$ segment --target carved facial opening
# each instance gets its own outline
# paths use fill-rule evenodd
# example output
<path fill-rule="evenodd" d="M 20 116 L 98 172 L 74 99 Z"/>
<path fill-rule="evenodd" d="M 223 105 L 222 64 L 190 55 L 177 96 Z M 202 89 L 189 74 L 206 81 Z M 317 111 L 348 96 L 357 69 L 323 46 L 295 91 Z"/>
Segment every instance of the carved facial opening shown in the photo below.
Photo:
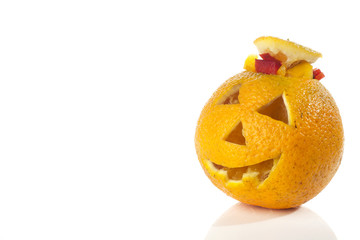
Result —
<path fill-rule="evenodd" d="M 272 169 L 276 164 L 278 159 L 271 159 L 263 161 L 257 164 L 236 168 L 229 168 L 213 163 L 212 163 L 214 167 L 218 170 L 220 170 L 225 171 L 229 180 L 242 180 L 243 176 L 250 175 L 258 178 L 260 182 L 262 182 L 269 176 L 270 172 Z"/>
<path fill-rule="evenodd" d="M 238 124 L 224 140 L 235 144 L 242 145 L 246 145 L 246 141 L 244 136 L 243 135 L 243 127 L 241 122 L 238 123 Z"/>
<path fill-rule="evenodd" d="M 281 95 L 273 100 L 267 104 L 261 107 L 258 111 L 261 114 L 268 116 L 273 119 L 284 122 L 284 123 L 289 124 L 288 113 L 284 100 L 283 95 Z"/>
<path fill-rule="evenodd" d="M 241 86 L 240 84 L 233 86 L 220 100 L 218 103 L 219 104 L 225 104 L 223 105 L 230 104 L 239 104 L 238 95 L 239 97 L 239 90 Z"/>

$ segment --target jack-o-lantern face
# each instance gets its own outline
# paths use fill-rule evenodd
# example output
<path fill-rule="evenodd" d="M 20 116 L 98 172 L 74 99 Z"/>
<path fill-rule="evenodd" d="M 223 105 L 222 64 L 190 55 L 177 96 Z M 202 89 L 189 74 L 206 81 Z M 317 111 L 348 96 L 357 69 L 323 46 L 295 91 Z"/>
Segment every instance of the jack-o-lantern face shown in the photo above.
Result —
<path fill-rule="evenodd" d="M 329 93 L 317 80 L 311 79 L 307 80 L 248 72 L 243 72 L 226 81 L 214 94 L 203 109 L 197 127 L 195 140 L 197 153 L 201 164 L 211 181 L 219 188 L 232 197 L 246 203 L 272 208 L 288 208 L 297 206 L 309 200 L 319 193 L 328 183 L 336 172 L 341 160 L 343 145 L 343 130 L 339 112 L 333 99 Z"/>

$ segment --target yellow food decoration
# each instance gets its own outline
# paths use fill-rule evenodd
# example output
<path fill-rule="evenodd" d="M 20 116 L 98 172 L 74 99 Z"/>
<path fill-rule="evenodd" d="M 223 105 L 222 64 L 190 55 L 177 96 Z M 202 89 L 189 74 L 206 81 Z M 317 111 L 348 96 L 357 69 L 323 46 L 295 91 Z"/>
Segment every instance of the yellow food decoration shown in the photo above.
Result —
<path fill-rule="evenodd" d="M 255 59 L 259 58 L 258 57 L 257 55 L 252 54 L 248 56 L 245 61 L 244 65 L 244 69 L 248 71 L 256 72 L 255 67 Z"/>
<path fill-rule="evenodd" d="M 313 68 L 311 64 L 307 62 L 302 62 L 291 68 L 286 71 L 286 76 L 290 77 L 301 78 L 312 79 L 313 77 Z"/>

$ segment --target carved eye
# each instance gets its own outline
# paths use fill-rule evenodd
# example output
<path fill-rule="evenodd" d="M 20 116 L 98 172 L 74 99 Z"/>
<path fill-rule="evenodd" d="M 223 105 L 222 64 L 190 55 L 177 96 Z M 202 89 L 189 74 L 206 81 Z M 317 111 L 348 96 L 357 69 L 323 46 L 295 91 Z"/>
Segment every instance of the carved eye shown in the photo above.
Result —
<path fill-rule="evenodd" d="M 239 104 L 238 95 L 239 97 L 239 91 L 241 84 L 240 84 L 233 86 L 220 100 L 218 103 L 219 104 Z"/>
<path fill-rule="evenodd" d="M 272 100 L 272 101 L 265 105 L 261 107 L 258 111 L 259 113 L 267 116 L 275 120 L 281 121 L 285 123 L 285 124 L 289 124 L 288 115 L 288 113 L 283 96 L 284 95 L 280 95 L 280 96 Z"/>
<path fill-rule="evenodd" d="M 244 136 L 243 135 L 243 126 L 241 122 L 238 123 L 238 124 L 230 133 L 224 140 L 235 144 L 242 145 L 246 145 L 246 141 Z"/>

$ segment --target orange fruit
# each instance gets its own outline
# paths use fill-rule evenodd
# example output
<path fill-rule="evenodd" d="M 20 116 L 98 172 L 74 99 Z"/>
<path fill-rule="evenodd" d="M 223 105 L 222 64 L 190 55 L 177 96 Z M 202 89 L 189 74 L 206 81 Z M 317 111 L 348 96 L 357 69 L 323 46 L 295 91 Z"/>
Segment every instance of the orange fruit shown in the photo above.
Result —
<path fill-rule="evenodd" d="M 341 161 L 343 149 L 343 129 L 339 111 L 331 95 L 319 81 L 311 78 L 289 77 L 245 71 L 232 77 L 219 87 L 207 103 L 201 113 L 196 130 L 195 139 L 196 150 L 200 162 L 206 174 L 216 186 L 230 196 L 242 202 L 268 208 L 280 209 L 296 207 L 315 197 L 331 180 L 338 168 Z"/>

